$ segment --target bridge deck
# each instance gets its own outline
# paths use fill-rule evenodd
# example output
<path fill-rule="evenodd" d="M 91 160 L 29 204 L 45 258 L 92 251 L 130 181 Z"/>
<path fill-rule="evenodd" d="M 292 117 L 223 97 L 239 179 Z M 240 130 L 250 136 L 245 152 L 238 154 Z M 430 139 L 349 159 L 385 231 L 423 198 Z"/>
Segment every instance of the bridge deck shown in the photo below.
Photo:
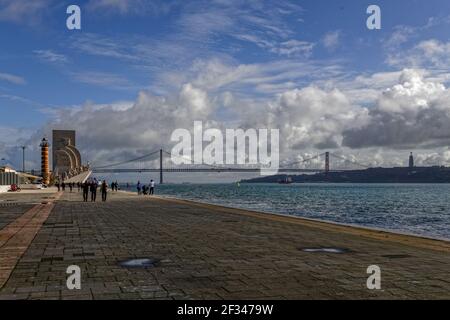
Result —
<path fill-rule="evenodd" d="M 232 172 L 236 173 L 243 172 L 248 172 L 257 173 L 261 172 L 261 168 L 163 168 L 162 172 L 216 172 L 221 173 Z M 93 172 L 98 173 L 114 173 L 151 172 L 161 172 L 162 169 L 138 169 L 140 168 L 109 169 L 93 168 Z M 280 168 L 277 172 L 284 173 L 288 172 L 297 173 L 314 173 L 326 171 L 322 169 L 300 169 L 294 168 L 290 169 Z M 337 170 L 333 172 L 344 171 L 344 170 Z"/>
<path fill-rule="evenodd" d="M 66 180 L 65 179 L 65 183 L 79 183 L 77 182 L 83 183 L 91 176 L 92 172 L 91 170 L 87 171 L 86 171 L 79 174 Z"/>

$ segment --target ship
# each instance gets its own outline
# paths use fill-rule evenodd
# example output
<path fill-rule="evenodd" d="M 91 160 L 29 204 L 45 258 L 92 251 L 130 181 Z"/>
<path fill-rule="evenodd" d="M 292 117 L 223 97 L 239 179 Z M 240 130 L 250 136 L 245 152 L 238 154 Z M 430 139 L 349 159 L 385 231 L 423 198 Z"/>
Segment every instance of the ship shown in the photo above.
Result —
<path fill-rule="evenodd" d="M 292 178 L 288 176 L 286 176 L 282 179 L 278 180 L 278 183 L 281 184 L 291 184 L 292 182 Z"/>

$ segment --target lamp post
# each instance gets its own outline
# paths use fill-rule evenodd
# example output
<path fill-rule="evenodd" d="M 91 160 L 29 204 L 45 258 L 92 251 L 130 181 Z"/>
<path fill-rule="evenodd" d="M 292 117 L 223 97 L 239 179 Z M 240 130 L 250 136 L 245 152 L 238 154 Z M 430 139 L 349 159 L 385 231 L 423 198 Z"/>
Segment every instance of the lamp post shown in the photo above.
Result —
<path fill-rule="evenodd" d="M 23 152 L 22 153 L 22 172 L 25 173 L 25 152 L 26 146 L 21 146 Z"/>

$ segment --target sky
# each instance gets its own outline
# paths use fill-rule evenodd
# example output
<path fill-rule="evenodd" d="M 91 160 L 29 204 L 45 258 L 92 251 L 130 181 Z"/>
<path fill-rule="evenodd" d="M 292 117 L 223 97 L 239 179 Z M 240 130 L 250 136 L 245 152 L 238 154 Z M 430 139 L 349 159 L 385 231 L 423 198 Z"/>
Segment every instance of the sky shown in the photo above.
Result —
<path fill-rule="evenodd" d="M 280 130 L 280 159 L 287 163 L 326 151 L 330 151 L 372 166 L 402 166 L 407 164 L 409 152 L 414 152 L 417 165 L 450 165 L 450 2 L 446 0 L 371 1 L 357 0 L 272 1 L 242 0 L 174 1 L 112 0 L 63 1 L 49 0 L 0 0 L 0 155 L 3 163 L 21 168 L 21 145 L 27 145 L 27 168 L 39 168 L 39 142 L 44 136 L 51 137 L 51 129 L 77 129 L 77 144 L 85 161 L 98 165 L 129 159 L 160 148 L 171 150 L 170 134 L 177 128 L 192 129 L 194 120 L 202 120 L 207 128 L 276 128 Z M 377 4 L 381 10 L 381 30 L 369 30 L 366 25 L 367 6 Z M 66 28 L 67 6 L 77 4 L 81 10 L 81 31 Z"/>

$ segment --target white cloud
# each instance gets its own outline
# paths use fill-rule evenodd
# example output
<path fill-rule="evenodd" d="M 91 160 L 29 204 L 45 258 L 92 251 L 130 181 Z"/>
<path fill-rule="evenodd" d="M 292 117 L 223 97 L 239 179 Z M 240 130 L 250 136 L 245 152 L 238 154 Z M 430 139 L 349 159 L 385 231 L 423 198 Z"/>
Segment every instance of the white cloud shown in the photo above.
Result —
<path fill-rule="evenodd" d="M 314 48 L 314 44 L 306 41 L 293 40 L 289 40 L 279 44 L 278 47 L 274 47 L 270 50 L 273 52 L 290 57 L 300 56 L 304 56 L 307 57 L 311 56 L 313 48 Z"/>
<path fill-rule="evenodd" d="M 124 41 L 116 40 L 91 33 L 84 33 L 81 35 L 77 35 L 70 38 L 70 46 L 75 49 L 92 55 L 135 61 L 140 60 L 140 57 L 133 52 L 134 46 L 129 45 L 129 40 L 124 39 Z"/>
<path fill-rule="evenodd" d="M 24 24 L 35 24 L 40 21 L 41 21 L 42 15 L 54 2 L 53 0 L 16 0 L 12 1 L 8 0 L 0 0 L 0 21 L 6 21 Z"/>
<path fill-rule="evenodd" d="M 352 105 L 348 98 L 340 90 L 325 91 L 315 87 L 308 87 L 301 89 L 297 89 L 286 92 L 281 95 L 274 106 L 271 116 L 276 120 L 277 126 L 283 129 L 285 138 L 288 144 L 287 148 L 301 149 L 314 147 L 319 149 L 328 148 L 335 148 L 341 145 L 341 132 L 345 129 L 361 125 L 363 123 L 367 110 Z"/>
<path fill-rule="evenodd" d="M 340 30 L 336 30 L 328 33 L 323 37 L 322 42 L 325 48 L 331 51 L 335 50 L 339 45 L 341 36 L 341 32 Z"/>
<path fill-rule="evenodd" d="M 51 50 L 34 50 L 33 53 L 40 59 L 47 62 L 54 63 L 65 63 L 69 60 L 68 59 L 65 55 L 57 53 Z"/>
<path fill-rule="evenodd" d="M 430 81 L 425 78 L 423 72 L 407 69 L 402 72 L 398 84 L 382 92 L 379 96 L 374 107 L 370 108 L 369 120 L 366 125 L 358 129 L 349 129 L 344 132 L 344 145 L 354 148 L 368 147 L 375 146 L 393 148 L 436 148 L 450 145 L 450 91 L 443 84 Z"/>
<path fill-rule="evenodd" d="M 99 105 L 88 102 L 81 106 L 54 110 L 54 120 L 46 124 L 45 130 L 36 135 L 51 135 L 51 129 L 60 128 L 77 128 L 77 143 L 85 156 L 93 163 L 106 162 L 116 159 L 122 159 L 128 156 L 139 155 L 154 149 L 158 149 L 162 146 L 168 148 L 172 131 L 176 128 L 191 128 L 195 119 L 209 119 L 215 108 L 206 92 L 195 87 L 187 82 L 176 96 L 158 97 L 144 91 L 140 92 L 135 102 L 122 102 L 105 105 Z"/>
<path fill-rule="evenodd" d="M 431 38 L 430 40 L 422 41 L 412 48 L 405 51 L 398 51 L 398 52 L 389 54 L 387 61 L 390 64 L 395 66 L 422 67 L 447 68 L 450 64 L 450 42 L 442 42 Z"/>
<path fill-rule="evenodd" d="M 383 45 L 385 49 L 387 49 L 389 53 L 393 53 L 398 50 L 404 45 L 409 42 L 413 39 L 416 39 L 421 36 L 423 32 L 429 32 L 431 29 L 436 28 L 446 29 L 450 23 L 450 15 L 446 16 L 430 17 L 425 24 L 421 25 L 412 26 L 408 25 L 398 25 L 393 28 L 393 32 L 387 37 L 382 40 Z"/>
<path fill-rule="evenodd" d="M 176 1 L 171 1 L 167 0 L 161 1 L 154 0 L 150 1 L 146 0 L 90 0 L 87 4 L 87 8 L 94 11 L 106 13 L 110 14 L 131 15 L 144 15 L 148 13 L 152 13 L 156 14 L 167 13 L 176 3 Z"/>
<path fill-rule="evenodd" d="M 394 50 L 398 49 L 401 45 L 409 41 L 412 36 L 414 36 L 414 35 L 417 30 L 418 29 L 410 26 L 405 26 L 402 25 L 394 27 L 394 30 L 387 39 L 386 38 L 383 42 L 384 47 L 388 49 L 389 50 Z"/>
<path fill-rule="evenodd" d="M 19 76 L 7 73 L 0 73 L 0 80 L 6 81 L 13 84 L 22 85 L 26 83 L 25 79 Z"/>
<path fill-rule="evenodd" d="M 105 87 L 108 88 L 125 90 L 136 89 L 136 87 L 127 79 L 118 75 L 112 73 L 104 72 L 81 71 L 79 72 L 75 72 L 71 73 L 71 75 L 75 81 L 87 84 Z"/>
<path fill-rule="evenodd" d="M 272 62 L 257 64 L 238 64 L 217 59 L 210 59 L 208 60 L 197 60 L 191 67 L 186 69 L 185 72 L 167 72 L 162 74 L 159 79 L 160 84 L 167 87 L 178 88 L 184 83 L 191 82 L 196 86 L 212 92 L 219 91 L 230 91 L 236 94 L 255 98 L 271 96 L 275 94 L 283 93 L 287 89 L 302 87 L 322 80 L 335 78 L 344 74 L 342 68 L 332 62 L 326 65 L 316 61 L 280 60 Z"/>

